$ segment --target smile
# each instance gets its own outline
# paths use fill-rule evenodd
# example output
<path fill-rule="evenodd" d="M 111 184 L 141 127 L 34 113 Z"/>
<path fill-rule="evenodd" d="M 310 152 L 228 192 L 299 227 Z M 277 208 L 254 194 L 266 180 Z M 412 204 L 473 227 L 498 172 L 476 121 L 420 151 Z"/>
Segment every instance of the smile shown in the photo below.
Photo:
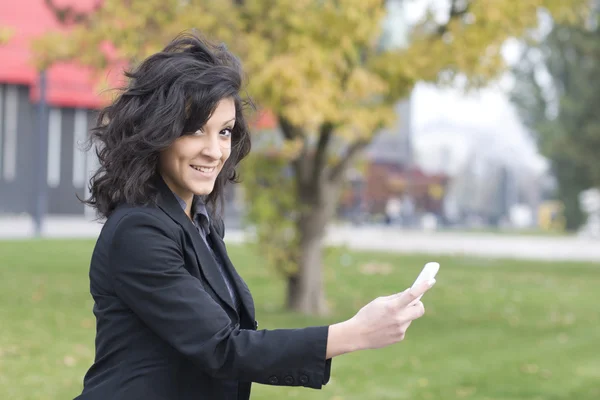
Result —
<path fill-rule="evenodd" d="M 209 173 L 213 172 L 216 168 L 217 167 L 206 167 L 200 166 L 190 165 L 192 168 L 198 171 L 205 173 Z"/>

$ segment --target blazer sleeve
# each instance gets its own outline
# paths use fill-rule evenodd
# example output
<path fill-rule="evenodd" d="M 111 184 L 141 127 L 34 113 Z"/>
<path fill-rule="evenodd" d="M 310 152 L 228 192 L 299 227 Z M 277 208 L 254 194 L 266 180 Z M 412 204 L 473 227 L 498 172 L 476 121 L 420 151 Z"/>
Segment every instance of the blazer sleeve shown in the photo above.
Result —
<path fill-rule="evenodd" d="M 331 360 L 325 360 L 329 326 L 318 326 L 299 329 L 255 330 L 240 329 L 238 324 L 233 324 L 225 312 L 203 288 L 201 282 L 187 271 L 176 234 L 155 216 L 141 211 L 128 213 L 119 221 L 114 231 L 110 254 L 110 261 L 116 294 L 152 330 L 163 339 L 213 377 L 273 385 L 302 386 L 319 389 L 329 381 Z"/>

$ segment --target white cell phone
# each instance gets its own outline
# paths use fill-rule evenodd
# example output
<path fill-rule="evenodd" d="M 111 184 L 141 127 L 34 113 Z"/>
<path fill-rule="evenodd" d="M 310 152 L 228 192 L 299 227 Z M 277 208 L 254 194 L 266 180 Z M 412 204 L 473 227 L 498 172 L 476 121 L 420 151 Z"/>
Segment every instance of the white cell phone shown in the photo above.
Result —
<path fill-rule="evenodd" d="M 440 264 L 436 262 L 428 262 L 424 267 L 416 279 L 411 288 L 414 289 L 423 282 L 434 278 L 438 272 L 440 267 Z M 418 302 L 422 296 L 421 294 L 413 303 Z"/>

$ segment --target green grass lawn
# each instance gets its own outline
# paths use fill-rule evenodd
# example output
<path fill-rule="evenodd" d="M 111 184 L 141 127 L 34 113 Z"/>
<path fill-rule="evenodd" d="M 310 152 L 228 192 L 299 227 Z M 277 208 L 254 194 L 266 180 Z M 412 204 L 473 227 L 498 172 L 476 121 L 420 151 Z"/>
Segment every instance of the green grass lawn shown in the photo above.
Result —
<path fill-rule="evenodd" d="M 388 348 L 345 355 L 334 359 L 330 384 L 320 391 L 310 389 L 254 386 L 252 399 L 279 399 L 283 398 L 344 400 L 385 399 L 476 399 L 515 400 L 600 399 L 600 266 L 592 264 L 557 264 L 484 259 L 437 257 L 442 265 L 435 288 L 425 296 L 426 315 L 412 325 L 404 342 Z M 80 391 L 83 376 L 93 357 L 94 322 L 87 273 L 93 242 L 87 241 L 0 241 L 0 400 L 71 399 Z M 375 297 L 403 290 L 410 285 L 428 258 L 420 255 L 411 256 L 359 253 L 330 252 L 326 264 L 327 291 L 333 315 L 326 319 L 309 318 L 284 312 L 281 308 L 285 285 L 261 264 L 261 258 L 250 248 L 230 246 L 232 257 L 254 293 L 260 328 L 297 327 L 338 321 L 350 317 L 363 305 Z"/>

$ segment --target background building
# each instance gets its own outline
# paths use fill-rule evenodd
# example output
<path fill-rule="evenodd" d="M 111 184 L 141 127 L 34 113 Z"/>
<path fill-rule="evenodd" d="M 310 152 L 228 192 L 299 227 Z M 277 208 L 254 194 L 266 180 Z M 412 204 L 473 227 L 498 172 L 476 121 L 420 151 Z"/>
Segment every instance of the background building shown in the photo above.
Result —
<path fill-rule="evenodd" d="M 46 208 L 48 213 L 57 214 L 83 215 L 86 211 L 75 195 L 85 196 L 86 184 L 90 172 L 96 164 L 94 153 L 83 153 L 79 146 L 84 143 L 95 116 L 95 110 L 101 106 L 101 99 L 88 71 L 70 64 L 55 65 L 46 71 L 44 112 L 40 113 L 40 90 L 43 85 L 40 74 L 34 66 L 30 49 L 31 39 L 51 30 L 63 29 L 45 5 L 43 0 L 24 0 L 17 2 L 0 2 L 0 24 L 13 27 L 14 33 L 9 42 L 0 47 L 0 152 L 0 213 L 35 213 L 38 193 L 46 193 Z M 77 8 L 83 10 L 91 8 L 95 2 L 88 0 L 77 1 Z"/>

